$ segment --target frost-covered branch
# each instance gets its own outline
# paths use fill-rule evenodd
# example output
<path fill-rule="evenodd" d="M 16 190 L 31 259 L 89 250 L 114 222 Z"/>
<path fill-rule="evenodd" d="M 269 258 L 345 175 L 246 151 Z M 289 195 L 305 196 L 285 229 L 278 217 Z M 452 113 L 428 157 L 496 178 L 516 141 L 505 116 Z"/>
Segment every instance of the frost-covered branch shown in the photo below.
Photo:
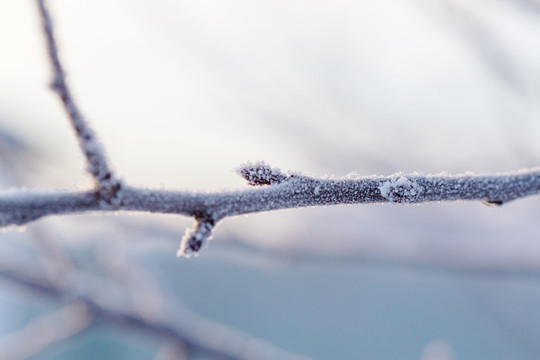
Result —
<path fill-rule="evenodd" d="M 149 318 L 142 316 L 136 311 L 126 309 L 125 304 L 115 300 L 108 289 L 94 286 L 87 286 L 80 282 L 87 277 L 83 272 L 73 274 L 75 286 L 61 286 L 37 277 L 28 275 L 26 269 L 10 267 L 0 264 L 0 276 L 39 294 L 51 297 L 59 302 L 68 301 L 73 304 L 77 304 L 79 310 L 84 310 L 84 324 L 90 325 L 90 320 L 96 322 L 103 321 L 113 325 L 139 330 L 164 340 L 178 342 L 186 345 L 192 350 L 215 356 L 220 359 L 237 360 L 310 360 L 305 356 L 293 354 L 259 339 L 201 317 L 193 313 L 179 304 L 169 304 L 162 309 L 164 315 Z M 72 327 L 76 330 L 83 327 Z M 42 329 L 42 325 L 36 328 Z"/>
<path fill-rule="evenodd" d="M 179 249 L 177 253 L 178 256 L 188 256 L 191 254 L 197 254 L 204 244 L 210 239 L 212 235 L 212 231 L 215 225 L 215 221 L 210 216 L 209 218 L 197 219 L 192 229 L 187 229 L 185 234 L 181 241 Z"/>
<path fill-rule="evenodd" d="M 492 204 L 500 205 L 516 199 L 540 193 L 540 170 L 536 169 L 519 171 L 514 173 L 479 175 L 446 175 L 397 174 L 386 177 L 375 176 L 369 177 L 317 178 L 295 173 L 287 175 L 262 163 L 258 163 L 260 168 L 245 175 L 242 169 L 253 169 L 253 163 L 240 168 L 239 173 L 251 183 L 267 183 L 268 176 L 284 178 L 281 182 L 258 186 L 244 190 L 208 193 L 200 192 L 154 190 L 125 186 L 122 193 L 122 200 L 113 206 L 102 201 L 96 191 L 76 192 L 57 192 L 15 191 L 0 195 L 0 226 L 22 225 L 45 216 L 104 211 L 137 211 L 155 213 L 178 214 L 194 217 L 198 225 L 184 237 L 181 254 L 197 253 L 217 222 L 229 216 L 282 209 L 342 204 L 395 203 L 417 204 L 431 202 L 466 200 L 477 200 Z"/>
<path fill-rule="evenodd" d="M 38 0 L 39 11 L 41 16 L 45 36 L 47 44 L 48 53 L 53 72 L 53 79 L 51 83 L 51 87 L 59 96 L 75 130 L 81 149 L 87 161 L 87 170 L 94 177 L 101 199 L 109 203 L 114 202 L 115 197 L 117 197 L 122 185 L 121 181 L 115 176 L 107 161 L 104 150 L 95 133 L 89 126 L 76 103 L 66 81 L 66 75 L 58 54 L 58 48 L 55 40 L 53 22 L 50 15 L 44 0 Z"/>
<path fill-rule="evenodd" d="M 198 253 L 212 234 L 212 230 L 219 221 L 230 216 L 281 209 L 342 204 L 379 203 L 389 202 L 414 204 L 439 201 L 480 200 L 487 203 L 500 205 L 519 198 L 540 193 L 540 170 L 536 169 L 496 175 L 424 175 L 420 174 L 364 177 L 316 178 L 297 173 L 285 173 L 262 162 L 245 164 L 236 171 L 255 188 L 246 190 L 209 193 L 203 192 L 152 190 L 127 186 L 115 177 L 107 162 L 104 151 L 95 134 L 87 124 L 74 101 L 66 81 L 66 76 L 59 58 L 53 31 L 53 24 L 44 0 L 37 0 L 39 7 L 54 75 L 52 87 L 60 97 L 70 118 L 88 163 L 88 169 L 97 183 L 96 189 L 82 192 L 58 192 L 12 191 L 0 194 L 0 226 L 22 225 L 49 215 L 54 215 L 104 211 L 137 211 L 188 215 L 196 219 L 193 229 L 187 231 L 180 245 L 179 255 L 187 256 Z"/>

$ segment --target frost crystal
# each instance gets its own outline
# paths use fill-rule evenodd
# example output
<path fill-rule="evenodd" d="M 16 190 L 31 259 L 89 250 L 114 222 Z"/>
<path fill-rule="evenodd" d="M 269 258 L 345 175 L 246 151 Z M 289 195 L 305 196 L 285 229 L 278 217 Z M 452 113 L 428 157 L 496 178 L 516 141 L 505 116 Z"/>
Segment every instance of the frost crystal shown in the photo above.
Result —
<path fill-rule="evenodd" d="M 256 186 L 277 184 L 282 182 L 288 179 L 289 177 L 281 172 L 281 170 L 277 168 L 272 168 L 264 162 L 258 162 L 254 163 L 248 163 L 242 166 L 235 171 L 240 175 L 248 181 L 249 185 Z"/>
<path fill-rule="evenodd" d="M 412 181 L 405 177 L 403 176 L 398 178 L 394 178 L 384 182 L 379 188 L 383 197 L 392 202 L 399 203 L 410 203 L 415 201 L 421 190 L 421 188 L 416 182 Z"/>

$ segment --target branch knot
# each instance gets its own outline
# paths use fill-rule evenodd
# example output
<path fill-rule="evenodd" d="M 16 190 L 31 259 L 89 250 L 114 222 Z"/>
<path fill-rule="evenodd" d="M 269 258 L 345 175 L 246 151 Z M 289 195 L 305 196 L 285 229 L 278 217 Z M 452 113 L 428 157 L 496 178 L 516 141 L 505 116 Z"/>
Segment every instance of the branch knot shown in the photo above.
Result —
<path fill-rule="evenodd" d="M 124 184 L 121 180 L 114 178 L 110 178 L 105 181 L 97 184 L 97 190 L 96 195 L 100 202 L 101 208 L 109 208 L 116 209 L 120 208 L 123 204 L 123 192 Z"/>

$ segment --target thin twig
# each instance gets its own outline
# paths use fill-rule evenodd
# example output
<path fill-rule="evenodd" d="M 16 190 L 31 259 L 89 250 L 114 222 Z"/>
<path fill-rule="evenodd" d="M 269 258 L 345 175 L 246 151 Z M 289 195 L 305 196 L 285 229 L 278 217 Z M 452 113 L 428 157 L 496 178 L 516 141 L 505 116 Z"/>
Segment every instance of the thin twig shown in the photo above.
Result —
<path fill-rule="evenodd" d="M 404 269 L 421 272 L 429 272 L 444 275 L 459 277 L 486 279 L 527 279 L 540 283 L 540 267 L 499 264 L 479 264 L 475 266 L 459 263 L 459 259 L 454 263 L 418 261 L 414 259 L 378 258 L 360 253 L 340 254 L 333 255 L 322 253 L 314 253 L 293 250 L 287 251 L 281 249 L 263 248 L 234 239 L 214 244 L 214 250 L 222 256 L 233 256 L 244 259 L 252 259 L 255 267 L 259 264 L 266 266 L 270 264 L 282 270 L 293 265 L 315 265 L 327 268 L 346 265 L 360 268 L 365 267 L 381 267 L 395 269 L 399 271 Z"/>
<path fill-rule="evenodd" d="M 86 305 L 80 302 L 75 302 L 69 304 L 57 311 L 41 316 L 36 317 L 22 329 L 0 340 L 0 357 L 4 360 L 19 360 L 28 359 L 37 354 L 49 348 L 57 343 L 65 340 L 87 329 L 93 323 L 93 318 Z"/>
<path fill-rule="evenodd" d="M 125 305 L 111 294 L 108 288 L 101 288 L 94 286 L 85 286 L 79 283 L 87 276 L 82 272 L 73 275 L 77 284 L 74 288 L 58 285 L 25 273 L 21 268 L 10 267 L 0 264 L 0 276 L 17 284 L 25 287 L 34 292 L 48 296 L 58 301 L 66 301 L 82 303 L 86 306 L 97 321 L 101 320 L 113 325 L 144 331 L 150 335 L 158 336 L 160 339 L 174 341 L 184 344 L 193 350 L 211 355 L 221 359 L 238 360 L 309 360 L 307 356 L 297 355 L 276 347 L 262 340 L 196 315 L 180 304 L 165 304 L 163 314 L 160 318 L 147 318 L 140 315 L 137 311 L 126 309 Z"/>
<path fill-rule="evenodd" d="M 163 294 L 156 280 L 140 267 L 133 264 L 127 259 L 125 251 L 122 251 L 113 245 L 107 243 L 106 247 L 100 248 L 98 251 L 97 261 L 107 273 L 107 277 L 113 282 L 126 289 L 131 299 L 134 308 L 143 318 L 156 318 L 163 314 L 163 306 L 166 302 Z"/>
<path fill-rule="evenodd" d="M 184 344 L 177 342 L 171 342 L 163 345 L 156 355 L 153 360 L 188 360 L 189 354 L 189 348 Z"/>
<path fill-rule="evenodd" d="M 46 40 L 49 57 L 53 72 L 53 80 L 50 87 L 58 94 L 70 119 L 77 136 L 82 151 L 87 161 L 87 169 L 94 179 L 100 195 L 105 202 L 112 202 L 121 188 L 121 181 L 116 178 L 107 161 L 105 152 L 94 131 L 90 128 L 75 101 L 71 91 L 66 82 L 66 75 L 58 54 L 58 47 L 55 40 L 53 23 L 50 15 L 44 0 L 38 0 L 38 4 Z"/>

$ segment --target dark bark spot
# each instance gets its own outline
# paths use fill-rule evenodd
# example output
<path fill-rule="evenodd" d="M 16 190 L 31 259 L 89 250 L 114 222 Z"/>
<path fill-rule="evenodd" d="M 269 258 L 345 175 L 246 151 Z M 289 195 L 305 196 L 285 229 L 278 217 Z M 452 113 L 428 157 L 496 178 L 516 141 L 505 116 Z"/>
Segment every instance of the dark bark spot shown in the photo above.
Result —
<path fill-rule="evenodd" d="M 193 212 L 193 215 L 195 218 L 197 220 L 204 223 L 208 223 L 212 226 L 216 225 L 215 224 L 215 220 L 211 215 L 204 211 L 200 210 L 197 210 Z"/>
<path fill-rule="evenodd" d="M 202 242 L 198 240 L 191 238 L 188 244 L 188 248 L 194 253 L 196 253 L 200 250 L 202 246 Z"/>

